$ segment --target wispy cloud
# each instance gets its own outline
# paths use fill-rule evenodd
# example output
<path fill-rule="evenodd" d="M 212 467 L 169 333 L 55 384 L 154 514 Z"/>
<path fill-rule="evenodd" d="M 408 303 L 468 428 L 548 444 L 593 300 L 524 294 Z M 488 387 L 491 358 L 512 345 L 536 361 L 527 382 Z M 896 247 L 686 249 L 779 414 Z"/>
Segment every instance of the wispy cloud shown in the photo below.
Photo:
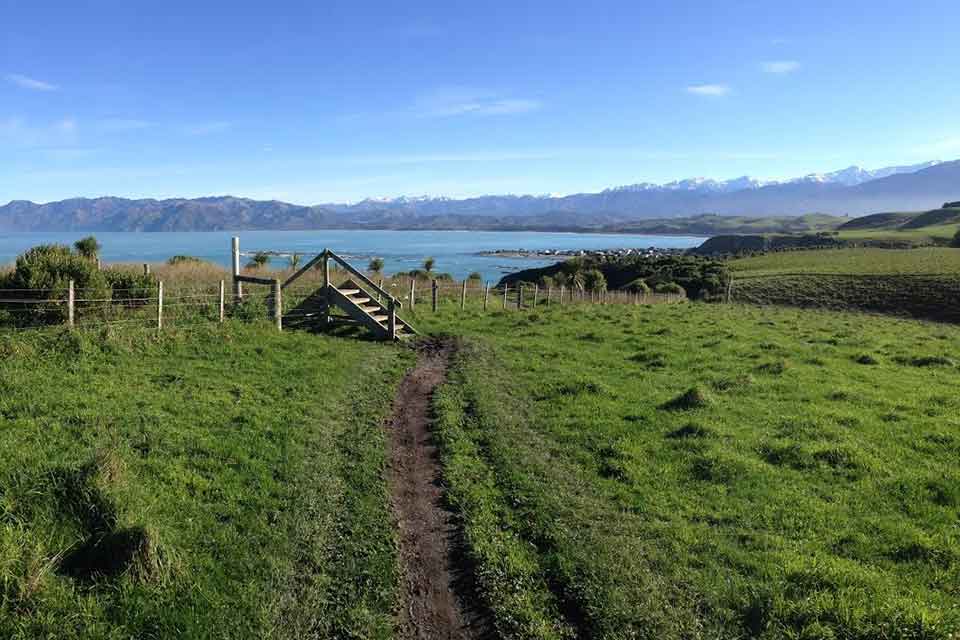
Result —
<path fill-rule="evenodd" d="M 64 118 L 56 121 L 36 124 L 22 118 L 13 117 L 5 119 L 0 119 L 0 141 L 16 146 L 30 148 L 34 147 L 63 146 L 71 145 L 75 143 L 79 127 L 77 121 L 71 117 Z"/>
<path fill-rule="evenodd" d="M 791 60 L 782 60 L 778 61 L 766 61 L 761 64 L 761 70 L 766 73 L 773 74 L 786 74 L 794 72 L 800 69 L 801 65 L 799 62 Z"/>
<path fill-rule="evenodd" d="M 720 97 L 728 95 L 732 92 L 731 88 L 727 85 L 721 84 L 702 84 L 689 86 L 685 89 L 689 93 L 697 95 L 715 97 Z"/>
<path fill-rule="evenodd" d="M 510 97 L 491 92 L 459 88 L 447 88 L 434 91 L 424 95 L 417 99 L 414 110 L 419 117 L 491 116 L 519 114 L 536 111 L 542 108 L 542 103 L 535 99 Z"/>
<path fill-rule="evenodd" d="M 146 129 L 153 127 L 155 123 L 146 120 L 129 118 L 109 118 L 100 121 L 97 125 L 99 129 L 105 132 L 123 132 L 136 131 Z"/>
<path fill-rule="evenodd" d="M 21 88 L 38 91 L 54 91 L 58 89 L 56 85 L 20 74 L 8 74 L 4 76 L 7 81 Z"/>
<path fill-rule="evenodd" d="M 201 136 L 225 132 L 233 127 L 233 123 L 226 121 L 214 121 L 186 126 L 182 128 L 183 132 L 189 135 Z"/>

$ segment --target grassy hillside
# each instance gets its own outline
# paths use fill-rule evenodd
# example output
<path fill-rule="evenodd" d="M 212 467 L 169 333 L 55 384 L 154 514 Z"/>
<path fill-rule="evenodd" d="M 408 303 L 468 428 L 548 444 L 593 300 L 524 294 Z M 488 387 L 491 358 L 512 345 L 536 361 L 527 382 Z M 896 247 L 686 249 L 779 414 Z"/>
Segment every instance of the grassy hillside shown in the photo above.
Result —
<path fill-rule="evenodd" d="M 396 576 L 393 535 L 383 477 L 383 437 L 379 428 L 410 355 L 393 347 L 229 323 L 222 328 L 208 325 L 185 334 L 106 329 L 104 333 L 45 331 L 0 336 L 0 450 L 7 453 L 0 458 L 0 638 L 175 638 L 391 637 Z"/>
<path fill-rule="evenodd" d="M 728 267 L 735 275 L 760 274 L 795 273 L 863 274 L 874 275 L 931 274 L 960 274 L 960 250 L 948 248 L 932 248 L 924 248 L 900 250 L 869 248 L 853 248 L 769 253 L 761 255 L 731 260 L 726 263 Z"/>
<path fill-rule="evenodd" d="M 856 218 L 844 224 L 837 229 L 839 239 L 854 241 L 883 241 L 906 242 L 914 244 L 946 244 L 960 229 L 960 208 L 945 208 L 917 213 L 882 213 Z"/>
<path fill-rule="evenodd" d="M 419 325 L 464 336 L 452 376 L 437 402 L 450 498 L 462 512 L 469 555 L 477 565 L 479 586 L 502 634 L 517 638 L 949 638 L 960 630 L 960 540 L 956 526 L 960 511 L 960 420 L 956 389 L 960 381 L 960 330 L 953 327 L 838 313 L 697 304 L 653 307 L 554 307 L 533 312 L 459 313 L 451 303 L 439 317 L 421 313 Z"/>

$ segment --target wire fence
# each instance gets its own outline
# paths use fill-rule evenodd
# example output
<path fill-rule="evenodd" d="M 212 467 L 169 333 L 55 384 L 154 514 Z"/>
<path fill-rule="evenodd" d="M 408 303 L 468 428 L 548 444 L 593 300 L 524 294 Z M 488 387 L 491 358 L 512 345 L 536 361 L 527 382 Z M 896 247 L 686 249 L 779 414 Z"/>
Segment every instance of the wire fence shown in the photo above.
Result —
<path fill-rule="evenodd" d="M 5 332 L 56 326 L 83 328 L 123 326 L 161 330 L 222 322 L 230 318 L 254 321 L 280 317 L 278 325 L 308 322 L 318 317 L 323 299 L 321 286 L 317 278 L 309 278 L 282 289 L 278 313 L 274 287 L 246 282 L 242 284 L 242 297 L 235 297 L 232 280 L 213 283 L 180 283 L 174 288 L 165 287 L 161 280 L 151 287 L 106 290 L 72 287 L 25 289 L 0 289 L 0 332 Z M 683 294 L 594 290 L 554 286 L 529 285 L 497 286 L 478 280 L 434 280 L 404 276 L 380 277 L 374 273 L 369 277 L 399 302 L 401 312 L 413 312 L 527 310 L 564 305 L 646 305 L 672 303 L 686 299 Z M 334 274 L 333 283 L 345 281 Z"/>

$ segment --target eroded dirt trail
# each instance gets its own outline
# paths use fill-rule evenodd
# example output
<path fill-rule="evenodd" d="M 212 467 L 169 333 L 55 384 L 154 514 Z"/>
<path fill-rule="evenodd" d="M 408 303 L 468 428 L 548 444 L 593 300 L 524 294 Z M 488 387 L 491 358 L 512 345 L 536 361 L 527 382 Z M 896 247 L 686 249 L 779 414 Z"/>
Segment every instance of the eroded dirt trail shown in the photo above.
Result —
<path fill-rule="evenodd" d="M 431 433 L 431 399 L 438 385 L 444 381 L 453 347 L 449 342 L 431 341 L 420 344 L 417 366 L 406 376 L 400 385 L 389 425 L 390 457 L 389 475 L 394 513 L 399 525 L 401 562 L 404 570 L 404 607 L 400 615 L 400 637 L 407 639 L 461 639 L 482 637 L 480 618 L 471 609 L 462 574 L 455 552 L 458 534 L 453 514 L 444 505 L 439 454 Z"/>

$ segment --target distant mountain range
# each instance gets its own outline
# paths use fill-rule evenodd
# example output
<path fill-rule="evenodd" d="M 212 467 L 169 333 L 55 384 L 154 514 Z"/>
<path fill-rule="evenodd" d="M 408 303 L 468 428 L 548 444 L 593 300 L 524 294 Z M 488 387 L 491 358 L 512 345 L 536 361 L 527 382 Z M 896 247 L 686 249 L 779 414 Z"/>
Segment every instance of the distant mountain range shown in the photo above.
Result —
<path fill-rule="evenodd" d="M 416 229 L 591 230 L 621 231 L 637 221 L 705 214 L 749 216 L 796 215 L 815 213 L 856 216 L 885 211 L 911 211 L 932 209 L 947 201 L 960 200 L 960 160 L 869 170 L 856 167 L 784 181 L 762 181 L 747 177 L 721 181 L 698 178 L 657 185 L 643 183 L 563 197 L 502 195 L 459 199 L 422 197 L 366 200 L 352 204 L 295 205 L 277 201 L 259 201 L 228 196 L 190 199 L 167 199 L 79 198 L 43 204 L 15 200 L 0 208 L 0 231 L 161 231 L 340 228 Z"/>

